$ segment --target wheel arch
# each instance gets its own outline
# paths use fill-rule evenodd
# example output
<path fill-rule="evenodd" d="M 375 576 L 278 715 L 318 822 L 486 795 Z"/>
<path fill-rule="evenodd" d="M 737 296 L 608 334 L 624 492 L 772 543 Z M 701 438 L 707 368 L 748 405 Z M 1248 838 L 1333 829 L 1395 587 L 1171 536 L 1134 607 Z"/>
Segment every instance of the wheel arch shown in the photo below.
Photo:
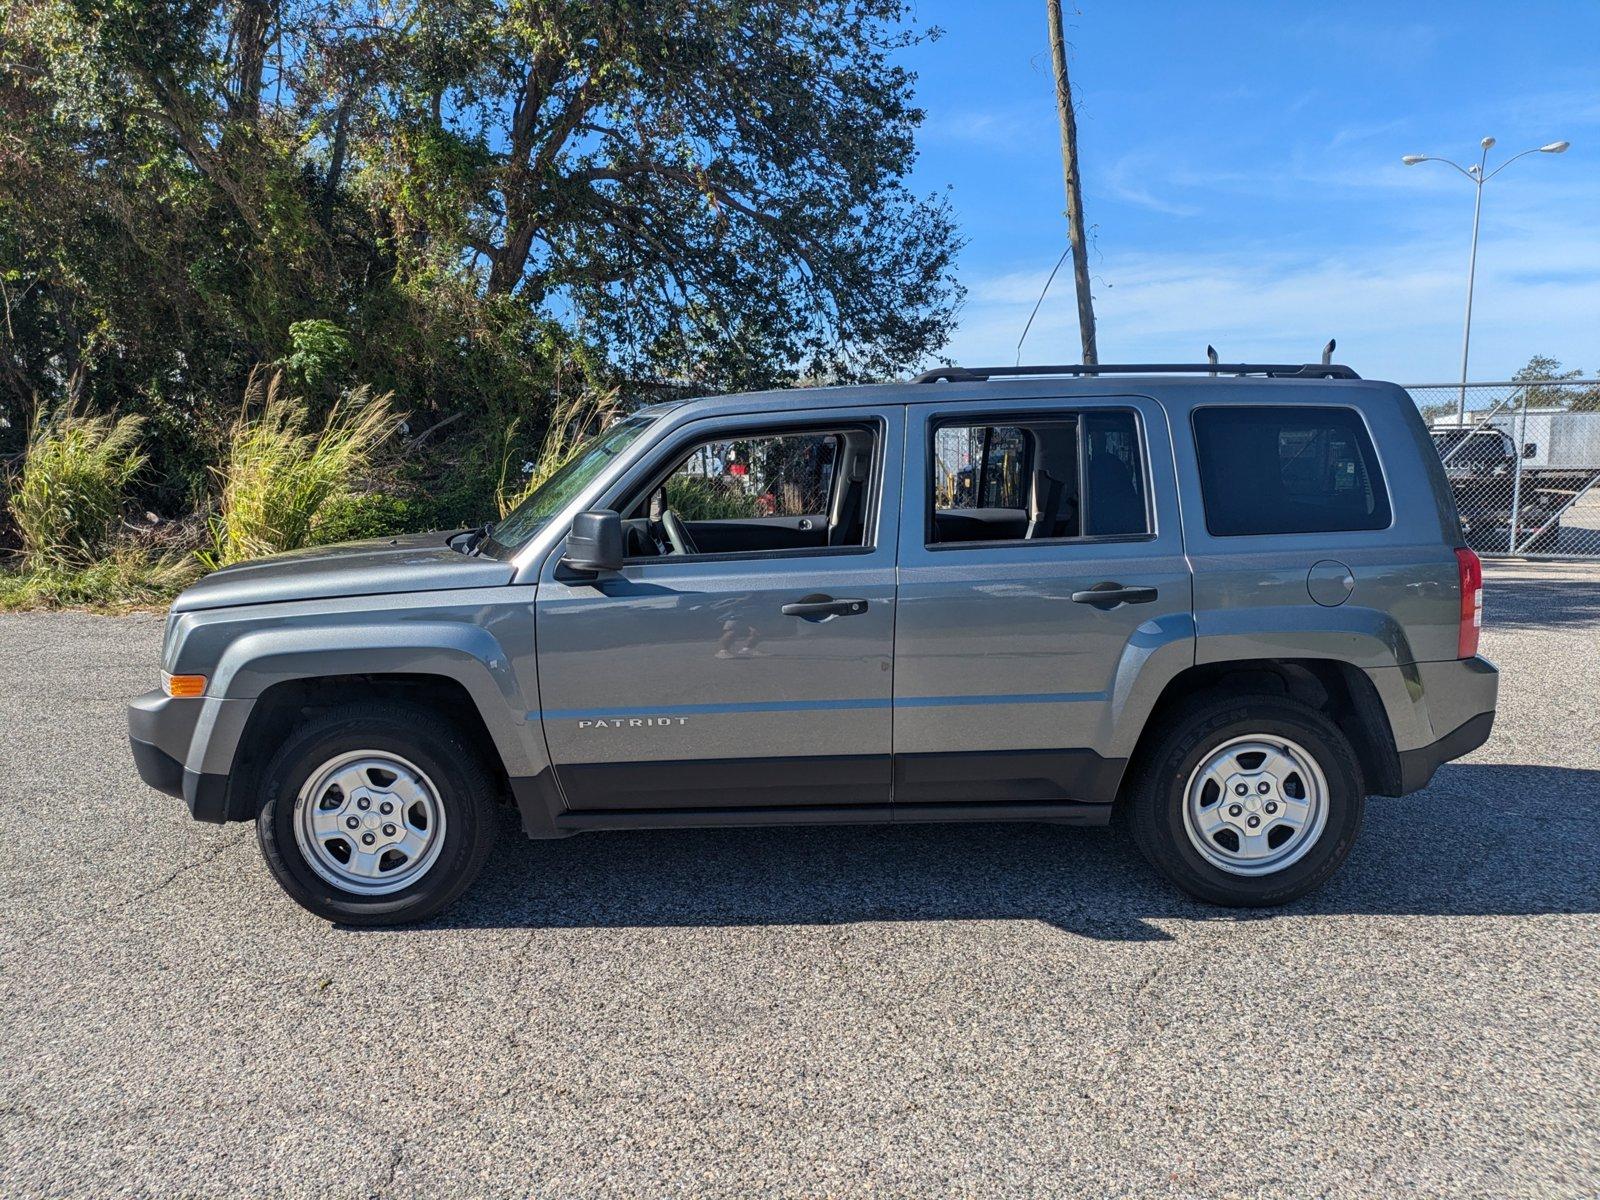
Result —
<path fill-rule="evenodd" d="M 1185 668 L 1169 679 L 1155 703 L 1134 747 L 1132 762 L 1137 763 L 1150 752 L 1176 711 L 1199 698 L 1220 695 L 1285 695 L 1326 715 L 1347 737 L 1355 751 L 1365 794 L 1398 795 L 1402 792 L 1400 760 L 1383 701 L 1367 672 L 1352 664 L 1324 658 L 1261 658 L 1202 663 Z M 1133 772 L 1124 775 L 1125 789 Z"/>
<path fill-rule="evenodd" d="M 466 727 L 489 748 L 488 765 L 511 775 L 537 774 L 547 763 L 535 713 L 539 707 L 527 655 L 511 654 L 486 626 L 462 620 L 351 621 L 336 612 L 323 619 L 253 625 L 236 634 L 225 627 L 215 630 L 207 693 L 190 742 L 184 777 L 218 796 L 216 806 L 224 820 L 253 819 L 250 788 L 230 782 L 241 766 L 241 747 L 253 746 L 263 728 L 276 728 L 286 707 L 331 703 L 331 693 L 341 689 L 349 700 L 388 696 L 428 705 Z"/>
<path fill-rule="evenodd" d="M 474 696 L 462 681 L 449 675 L 415 672 L 365 672 L 352 674 L 303 676 L 274 682 L 256 697 L 234 747 L 229 764 L 228 819 L 247 820 L 255 818 L 260 773 L 292 728 L 316 713 L 351 704 L 390 701 L 422 707 L 446 719 L 458 729 L 475 750 L 504 802 L 509 799 L 508 774 L 503 756 Z"/>

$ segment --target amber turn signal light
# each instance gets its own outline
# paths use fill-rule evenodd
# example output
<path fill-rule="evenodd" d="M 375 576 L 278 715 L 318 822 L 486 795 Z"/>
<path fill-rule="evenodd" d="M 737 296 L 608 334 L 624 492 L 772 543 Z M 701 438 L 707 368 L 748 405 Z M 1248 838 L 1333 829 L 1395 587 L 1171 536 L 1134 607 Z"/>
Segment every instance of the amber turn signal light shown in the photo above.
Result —
<path fill-rule="evenodd" d="M 201 675 L 175 675 L 163 673 L 163 689 L 168 697 L 181 698 L 201 697 L 204 693 L 206 684 L 206 677 Z"/>

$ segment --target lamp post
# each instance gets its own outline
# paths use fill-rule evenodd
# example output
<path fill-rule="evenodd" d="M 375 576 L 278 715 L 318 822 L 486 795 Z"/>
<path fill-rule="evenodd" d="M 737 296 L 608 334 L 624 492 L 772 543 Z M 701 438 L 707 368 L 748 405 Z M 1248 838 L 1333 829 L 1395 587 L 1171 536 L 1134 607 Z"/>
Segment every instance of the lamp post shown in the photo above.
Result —
<path fill-rule="evenodd" d="M 1441 162 L 1455 169 L 1474 184 L 1476 193 L 1467 290 L 1462 352 L 1460 389 L 1458 399 L 1458 425 L 1465 426 L 1465 390 L 1467 382 L 1476 257 L 1480 221 L 1483 186 L 1517 159 L 1533 153 L 1559 154 L 1568 149 L 1570 142 L 1563 140 L 1525 150 L 1504 161 L 1492 172 L 1486 172 L 1487 153 L 1495 144 L 1494 137 L 1484 137 L 1480 143 L 1481 149 L 1480 162 L 1465 168 L 1451 160 L 1428 155 L 1405 155 L 1401 161 L 1408 166 L 1431 161 Z"/>

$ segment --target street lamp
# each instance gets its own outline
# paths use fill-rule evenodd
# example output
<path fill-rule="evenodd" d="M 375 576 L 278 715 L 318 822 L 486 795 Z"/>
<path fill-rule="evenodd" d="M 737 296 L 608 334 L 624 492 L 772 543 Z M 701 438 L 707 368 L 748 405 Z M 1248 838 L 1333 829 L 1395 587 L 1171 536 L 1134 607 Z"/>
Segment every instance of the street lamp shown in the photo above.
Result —
<path fill-rule="evenodd" d="M 1564 140 L 1553 142 L 1518 153 L 1500 164 L 1495 171 L 1486 173 L 1487 151 L 1496 144 L 1494 137 L 1484 137 L 1480 144 L 1482 152 L 1479 163 L 1465 168 L 1450 160 L 1426 155 L 1405 155 L 1401 161 L 1408 166 L 1431 161 L 1441 162 L 1455 169 L 1475 184 L 1476 192 L 1463 339 L 1460 389 L 1458 399 L 1458 425 L 1465 426 L 1465 391 L 1467 379 L 1475 270 L 1483 185 L 1518 159 L 1532 153 L 1560 154 L 1567 150 L 1570 143 Z"/>

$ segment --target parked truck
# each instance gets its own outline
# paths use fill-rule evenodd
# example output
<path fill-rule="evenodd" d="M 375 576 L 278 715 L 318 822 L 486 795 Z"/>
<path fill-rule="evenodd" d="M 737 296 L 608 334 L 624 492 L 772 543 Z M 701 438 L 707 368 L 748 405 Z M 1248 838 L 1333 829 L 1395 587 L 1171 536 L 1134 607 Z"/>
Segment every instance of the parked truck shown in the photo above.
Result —
<path fill-rule="evenodd" d="M 1553 409 L 1498 412 L 1480 423 L 1438 422 L 1430 430 L 1452 486 L 1467 543 L 1478 550 L 1551 552 L 1561 549 L 1561 514 L 1600 479 L 1600 412 L 1575 412 Z M 1517 530 L 1514 546 L 1509 534 L 1514 516 Z"/>

